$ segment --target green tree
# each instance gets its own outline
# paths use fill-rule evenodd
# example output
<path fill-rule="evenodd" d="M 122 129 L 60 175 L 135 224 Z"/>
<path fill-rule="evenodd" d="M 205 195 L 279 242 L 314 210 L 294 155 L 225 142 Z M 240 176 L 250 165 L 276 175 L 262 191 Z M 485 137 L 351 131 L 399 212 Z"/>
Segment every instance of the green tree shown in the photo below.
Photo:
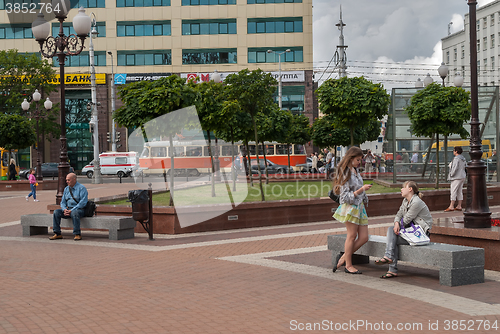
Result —
<path fill-rule="evenodd" d="M 222 108 L 225 100 L 224 84 L 210 81 L 208 82 L 203 82 L 196 85 L 196 89 L 199 93 L 199 99 L 197 103 L 197 110 L 202 129 L 206 132 L 208 143 L 209 154 L 211 159 L 212 173 L 214 176 L 221 171 L 216 169 L 211 143 L 211 133 L 213 133 L 224 128 L 228 118 L 230 117 L 231 110 Z M 211 177 L 212 189 L 212 197 L 216 197 L 215 190 L 215 177 Z M 233 183 L 235 182 L 234 173 L 234 167 L 232 167 Z M 234 164 L 234 152 L 233 152 L 232 160 Z M 219 158 L 217 154 L 217 159 Z"/>
<path fill-rule="evenodd" d="M 36 143 L 36 135 L 33 127 L 29 119 L 20 115 L 12 115 L 0 114 L 0 146 L 8 150 L 17 149 L 23 149 Z"/>
<path fill-rule="evenodd" d="M 256 120 L 257 115 L 260 111 L 265 114 L 269 109 L 268 106 L 274 103 L 272 96 L 276 88 L 277 81 L 273 78 L 271 74 L 267 74 L 259 69 L 250 72 L 247 68 L 235 74 L 228 75 L 225 80 L 228 96 L 228 100 L 236 101 L 239 105 L 241 111 L 250 115 L 252 122 L 254 133 L 254 139 L 257 146 L 259 142 Z M 262 201 L 265 200 L 262 184 L 262 174 L 260 168 L 259 157 L 257 153 L 256 157 L 259 176 L 259 183 Z"/>
<path fill-rule="evenodd" d="M 462 138 L 467 138 L 469 134 L 463 125 L 471 118 L 471 109 L 469 101 L 469 93 L 460 87 L 444 87 L 436 83 L 432 83 L 425 88 L 416 93 L 411 99 L 411 103 L 405 109 L 411 122 L 411 130 L 414 135 L 421 136 L 431 137 L 435 134 L 437 143 L 439 143 L 439 135 L 448 136 L 452 134 L 457 134 Z M 436 188 L 439 188 L 439 145 L 436 145 Z"/>
<path fill-rule="evenodd" d="M 41 117 L 39 121 L 39 131 L 40 135 L 47 134 L 52 134 L 47 138 L 58 137 L 60 133 L 60 127 L 56 120 L 59 113 L 59 107 L 55 104 L 51 110 L 47 110 L 42 106 L 46 96 L 56 90 L 56 86 L 49 83 L 55 78 L 55 71 L 47 60 L 43 60 L 35 54 L 20 53 L 14 49 L 9 50 L 0 50 L 0 94 L 0 114 L 11 115 L 19 115 L 30 118 L 35 110 L 35 103 L 30 104 L 29 114 L 22 110 L 21 103 L 26 99 L 31 102 L 32 95 L 36 88 L 42 94 L 42 98 L 39 103 L 39 109 Z M 35 129 L 35 120 L 30 121 L 32 129 Z M 18 143 L 24 141 L 20 138 L 12 138 Z M 11 121 L 22 120 L 19 118 L 13 118 Z M 23 122 L 19 126 L 22 128 L 25 124 L 23 118 Z M 30 146 L 26 144 L 23 148 Z"/>
<path fill-rule="evenodd" d="M 355 145 L 354 133 L 356 128 L 362 128 L 367 126 L 372 122 L 383 118 L 388 112 L 388 107 L 390 103 L 390 97 L 381 84 L 376 84 L 362 77 L 356 77 L 352 78 L 345 77 L 338 79 L 330 79 L 325 81 L 316 91 L 321 111 L 326 115 L 331 115 L 331 121 L 336 129 L 349 129 L 350 133 L 350 145 Z"/>
<path fill-rule="evenodd" d="M 291 145 L 304 145 L 311 140 L 311 129 L 308 117 L 302 114 L 292 114 L 290 121 L 290 127 L 284 139 L 287 145 L 288 161 L 288 166 L 290 171 L 290 149 Z"/>
<path fill-rule="evenodd" d="M 114 119 L 119 125 L 127 127 L 136 127 L 141 128 L 145 141 L 149 141 L 145 129 L 145 124 L 148 123 L 148 128 L 154 130 L 156 125 L 157 134 L 168 136 L 170 143 L 170 150 L 173 151 L 173 138 L 175 134 L 180 132 L 184 128 L 189 128 L 189 120 L 184 119 L 171 119 L 168 124 L 163 123 L 157 124 L 154 119 L 180 109 L 194 105 L 199 101 L 199 93 L 196 91 L 194 82 L 188 82 L 176 75 L 167 77 L 152 81 L 144 81 L 131 83 L 120 87 L 119 91 L 119 95 L 124 105 L 114 113 Z M 173 205 L 174 161 L 174 155 L 171 153 L 170 184 L 171 200 L 170 204 Z M 182 114 L 178 116 L 182 118 Z"/>

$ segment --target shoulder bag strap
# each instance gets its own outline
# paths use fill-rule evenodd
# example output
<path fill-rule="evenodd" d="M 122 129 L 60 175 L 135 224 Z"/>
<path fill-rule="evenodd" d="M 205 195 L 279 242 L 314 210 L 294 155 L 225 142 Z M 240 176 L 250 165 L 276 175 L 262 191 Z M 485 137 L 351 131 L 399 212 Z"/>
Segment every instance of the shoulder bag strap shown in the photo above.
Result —
<path fill-rule="evenodd" d="M 71 187 L 68 186 L 69 191 L 71 196 L 76 203 L 78 204 L 78 202 L 74 197 L 72 193 Z"/>

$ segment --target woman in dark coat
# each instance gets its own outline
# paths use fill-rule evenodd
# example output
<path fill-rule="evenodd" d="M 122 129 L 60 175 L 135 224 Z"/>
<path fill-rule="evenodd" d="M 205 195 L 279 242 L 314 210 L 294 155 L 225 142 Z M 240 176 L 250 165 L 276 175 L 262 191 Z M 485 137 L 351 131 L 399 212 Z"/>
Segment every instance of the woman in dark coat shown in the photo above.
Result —
<path fill-rule="evenodd" d="M 9 175 L 8 180 L 15 180 L 16 178 L 17 171 L 16 170 L 15 160 L 13 159 L 10 160 L 9 171 Z"/>

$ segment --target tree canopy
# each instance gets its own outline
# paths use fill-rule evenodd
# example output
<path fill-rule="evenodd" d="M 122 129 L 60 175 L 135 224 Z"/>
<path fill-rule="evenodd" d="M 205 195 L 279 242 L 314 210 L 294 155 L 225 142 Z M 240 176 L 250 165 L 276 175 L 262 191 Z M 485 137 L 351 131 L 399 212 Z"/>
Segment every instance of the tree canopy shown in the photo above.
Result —
<path fill-rule="evenodd" d="M 12 115 L 0 114 L 0 146 L 8 150 L 15 149 L 23 149 L 36 143 L 36 136 L 31 123 L 29 119 L 20 115 Z"/>
<path fill-rule="evenodd" d="M 458 134 L 462 138 L 466 138 L 470 135 L 464 127 L 464 123 L 470 119 L 471 115 L 471 109 L 469 101 L 469 93 L 462 88 L 458 87 L 444 87 L 436 83 L 432 83 L 411 97 L 411 103 L 405 109 L 412 124 L 411 128 L 413 135 L 430 137 L 435 134 L 440 134 L 446 136 L 453 134 Z"/>
<path fill-rule="evenodd" d="M 318 96 L 319 108 L 326 115 L 331 115 L 330 121 L 333 125 L 335 129 L 349 129 L 350 133 L 350 144 L 355 145 L 354 134 L 354 129 L 367 127 L 371 122 L 382 119 L 388 112 L 388 107 L 390 103 L 390 97 L 381 84 L 376 84 L 362 77 L 343 77 L 339 79 L 327 79 L 316 91 Z"/>
<path fill-rule="evenodd" d="M 444 87 L 436 83 L 432 83 L 411 97 L 411 103 L 405 109 L 411 122 L 411 130 L 415 136 L 421 136 L 432 137 L 435 133 L 438 144 L 440 134 L 446 136 L 453 134 L 458 134 L 463 138 L 467 138 L 469 134 L 463 124 L 471 118 L 471 107 L 469 101 L 469 93 L 460 87 Z M 439 188 L 439 155 L 436 151 L 436 188 Z M 435 148 L 439 150 L 439 143 Z"/>

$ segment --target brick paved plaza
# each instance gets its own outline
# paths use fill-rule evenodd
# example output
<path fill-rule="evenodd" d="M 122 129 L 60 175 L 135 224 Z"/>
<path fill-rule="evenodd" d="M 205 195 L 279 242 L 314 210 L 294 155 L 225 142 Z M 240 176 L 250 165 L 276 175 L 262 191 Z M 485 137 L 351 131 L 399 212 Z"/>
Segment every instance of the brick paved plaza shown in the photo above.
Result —
<path fill-rule="evenodd" d="M 389 280 L 378 279 L 386 268 L 373 265 L 359 265 L 364 275 L 349 275 L 341 271 L 331 273 L 331 255 L 327 250 L 327 235 L 345 232 L 344 226 L 333 221 L 285 226 L 170 236 L 155 235 L 155 241 L 148 241 L 147 234 L 137 234 L 133 240 L 109 241 L 107 233 L 83 231 L 83 241 L 72 241 L 71 231 L 63 231 L 65 239 L 51 241 L 44 235 L 23 238 L 19 221 L 21 214 L 47 213 L 46 205 L 55 203 L 55 191 L 39 191 L 40 202 L 25 202 L 26 192 L 0 192 L 0 333 L 297 333 L 330 332 L 377 333 L 391 332 L 410 333 L 455 333 L 472 331 L 476 333 L 500 333 L 500 272 L 485 271 L 486 283 L 455 287 L 439 286 L 438 269 L 400 265 L 400 277 Z M 127 192 L 134 184 L 107 184 L 103 185 L 87 185 L 91 198 Z M 370 234 L 384 234 L 393 216 L 370 218 Z M 456 215 L 460 213 L 432 212 L 435 218 Z M 500 212 L 500 207 L 491 207 L 491 211 Z"/>

